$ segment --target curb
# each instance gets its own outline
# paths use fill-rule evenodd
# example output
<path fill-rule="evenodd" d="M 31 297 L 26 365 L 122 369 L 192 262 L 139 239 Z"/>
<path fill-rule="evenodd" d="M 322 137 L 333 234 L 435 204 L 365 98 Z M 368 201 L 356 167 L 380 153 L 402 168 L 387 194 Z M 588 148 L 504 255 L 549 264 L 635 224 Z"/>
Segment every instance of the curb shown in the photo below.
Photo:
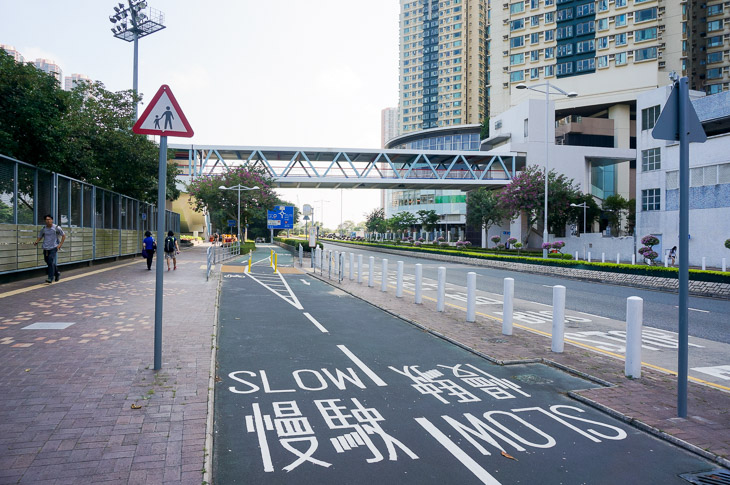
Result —
<path fill-rule="evenodd" d="M 442 339 L 492 363 L 502 366 L 524 364 L 541 363 L 597 384 L 605 388 L 616 387 L 616 384 L 604 380 L 560 363 L 544 358 L 540 358 L 517 360 L 500 360 L 476 350 L 438 332 L 432 330 L 393 311 L 379 307 L 374 303 L 364 299 L 342 287 L 333 285 L 330 281 L 315 273 L 306 273 L 307 274 L 347 294 L 438 338 Z M 568 391 L 567 395 L 571 398 L 620 420 L 627 424 L 702 457 L 710 461 L 730 469 L 730 460 L 700 448 L 688 442 L 668 434 L 633 417 L 628 416 L 598 402 L 578 394 L 581 390 Z"/>
<path fill-rule="evenodd" d="M 218 328 L 219 322 L 218 320 L 222 282 L 221 273 L 218 273 L 218 279 L 216 293 L 216 300 L 214 306 L 215 316 L 214 314 L 213 334 L 211 338 L 211 360 L 209 372 L 208 389 L 208 403 L 206 421 L 206 426 L 204 452 L 204 465 L 202 481 L 203 484 L 212 484 L 213 433 L 214 415 L 214 403 L 218 340 L 219 334 Z"/>

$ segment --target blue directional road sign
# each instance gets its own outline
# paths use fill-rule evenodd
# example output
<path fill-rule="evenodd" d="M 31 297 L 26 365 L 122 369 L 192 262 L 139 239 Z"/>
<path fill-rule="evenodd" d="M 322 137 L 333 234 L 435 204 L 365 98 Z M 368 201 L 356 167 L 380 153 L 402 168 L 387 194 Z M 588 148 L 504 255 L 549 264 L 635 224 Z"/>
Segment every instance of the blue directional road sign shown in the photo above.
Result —
<path fill-rule="evenodd" d="M 267 227 L 270 229 L 293 229 L 294 217 L 294 210 L 293 206 L 275 206 L 273 211 L 267 211 Z"/>
<path fill-rule="evenodd" d="M 228 222 L 228 226 L 231 227 L 235 226 L 236 224 L 236 220 L 231 220 L 233 219 L 226 221 Z"/>

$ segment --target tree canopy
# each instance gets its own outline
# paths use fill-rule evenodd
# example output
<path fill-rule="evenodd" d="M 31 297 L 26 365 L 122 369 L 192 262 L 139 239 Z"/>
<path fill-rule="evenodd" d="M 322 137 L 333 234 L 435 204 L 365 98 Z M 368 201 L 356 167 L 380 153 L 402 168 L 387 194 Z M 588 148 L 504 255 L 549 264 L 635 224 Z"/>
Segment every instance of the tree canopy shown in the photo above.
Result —
<path fill-rule="evenodd" d="M 434 210 L 418 210 L 417 213 L 419 221 L 422 225 L 426 231 L 431 231 L 436 225 L 440 219 L 439 214 Z"/>
<path fill-rule="evenodd" d="M 506 209 L 500 204 L 500 200 L 493 190 L 481 186 L 480 188 L 469 192 L 467 198 L 467 223 L 471 226 L 478 228 L 485 227 L 488 229 L 492 226 L 501 224 L 508 216 Z"/>
<path fill-rule="evenodd" d="M 385 211 L 381 208 L 375 209 L 369 213 L 364 215 L 366 216 L 365 226 L 368 232 L 376 232 L 380 233 L 385 232 L 386 228 Z"/>
<path fill-rule="evenodd" d="M 81 83 L 72 91 L 63 91 L 54 77 L 37 69 L 31 64 L 16 63 L 12 57 L 0 49 L 0 153 L 47 170 L 54 171 L 147 202 L 156 202 L 159 147 L 145 136 L 133 134 L 135 96 L 131 90 L 116 92 L 107 91 L 101 82 Z M 169 163 L 167 175 L 167 199 L 176 199 L 180 194 L 175 185 L 176 167 Z"/>

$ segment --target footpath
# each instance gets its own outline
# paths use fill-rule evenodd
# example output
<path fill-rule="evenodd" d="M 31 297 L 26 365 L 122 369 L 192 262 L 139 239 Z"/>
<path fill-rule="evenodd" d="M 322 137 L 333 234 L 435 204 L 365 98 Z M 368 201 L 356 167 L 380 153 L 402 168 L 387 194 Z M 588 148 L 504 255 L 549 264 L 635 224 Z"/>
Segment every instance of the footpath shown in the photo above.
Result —
<path fill-rule="evenodd" d="M 343 280 L 338 282 L 335 270 L 329 278 L 326 268 L 323 275 L 310 269 L 307 258 L 303 271 L 433 334 L 478 354 L 493 362 L 504 365 L 534 362 L 542 362 L 598 383 L 604 387 L 568 392 L 571 397 L 601 410 L 642 430 L 694 452 L 725 467 L 730 469 L 730 393 L 690 382 L 688 393 L 688 418 L 677 418 L 677 377 L 643 366 L 641 379 L 629 379 L 624 376 L 624 362 L 622 358 L 600 354 L 566 342 L 564 353 L 552 353 L 550 336 L 515 328 L 511 336 L 502 335 L 501 319 L 478 313 L 475 323 L 465 322 L 466 305 L 446 304 L 444 312 L 437 312 L 435 296 L 423 295 L 423 304 L 415 305 L 413 292 L 404 291 L 403 298 L 395 298 L 395 285 L 388 285 L 386 292 L 382 292 L 380 277 L 371 288 L 367 282 L 368 264 L 363 265 L 363 283 L 357 283 L 357 275 L 350 281 L 348 266 Z"/>
<path fill-rule="evenodd" d="M 143 258 L 107 263 L 63 272 L 60 281 L 47 286 L 41 278 L 0 285 L 0 417 L 0 484 L 154 484 L 177 483 L 199 485 L 208 479 L 205 465 L 210 450 L 206 449 L 211 364 L 217 309 L 218 276 L 205 282 L 206 245 L 184 250 L 178 259 L 178 270 L 164 272 L 162 370 L 153 372 L 155 268 L 148 272 Z"/>

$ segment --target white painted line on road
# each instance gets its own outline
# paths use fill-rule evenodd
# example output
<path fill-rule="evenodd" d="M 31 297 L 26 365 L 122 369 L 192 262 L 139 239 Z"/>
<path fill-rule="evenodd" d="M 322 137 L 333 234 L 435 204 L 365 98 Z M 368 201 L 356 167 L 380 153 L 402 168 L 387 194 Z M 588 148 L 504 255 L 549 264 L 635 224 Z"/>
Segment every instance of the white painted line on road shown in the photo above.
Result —
<path fill-rule="evenodd" d="M 596 318 L 610 320 L 610 318 L 588 313 L 577 311 L 575 312 L 588 316 L 594 317 Z"/>
<path fill-rule="evenodd" d="M 317 320 L 308 313 L 304 311 L 304 316 L 312 322 L 321 332 L 325 333 L 329 333 L 327 329 L 320 324 Z"/>
<path fill-rule="evenodd" d="M 448 451 L 465 466 L 483 483 L 489 485 L 500 485 L 502 484 L 483 468 L 429 421 L 427 418 L 422 417 L 414 419 Z"/>
<path fill-rule="evenodd" d="M 730 365 L 720 365 L 722 366 L 704 367 L 699 367 L 691 368 L 691 370 L 710 375 L 714 377 L 719 378 L 725 380 L 730 380 Z"/>
<path fill-rule="evenodd" d="M 537 305 L 548 307 L 552 307 L 553 306 L 549 304 L 545 304 L 537 302 L 528 302 Z"/>
<path fill-rule="evenodd" d="M 710 311 L 688 307 L 688 310 L 693 311 L 705 313 L 710 313 Z M 675 305 L 674 307 L 676 308 L 680 308 L 679 307 Z"/>
<path fill-rule="evenodd" d="M 309 283 L 308 281 L 304 279 L 300 279 L 300 281 L 304 284 L 308 286 L 310 285 L 310 281 Z"/>
<path fill-rule="evenodd" d="M 257 432 L 260 449 L 265 472 L 274 472 L 274 469 L 270 454 L 262 416 L 258 403 L 253 403 L 252 406 L 254 414 L 255 425 Z"/>
<path fill-rule="evenodd" d="M 356 356 L 344 345 L 338 345 L 337 347 L 356 365 L 378 386 L 382 387 L 387 386 L 387 383 L 385 382 L 373 371 Z"/>
<path fill-rule="evenodd" d="M 541 285 L 541 286 L 549 288 L 553 288 L 553 285 Z"/>

